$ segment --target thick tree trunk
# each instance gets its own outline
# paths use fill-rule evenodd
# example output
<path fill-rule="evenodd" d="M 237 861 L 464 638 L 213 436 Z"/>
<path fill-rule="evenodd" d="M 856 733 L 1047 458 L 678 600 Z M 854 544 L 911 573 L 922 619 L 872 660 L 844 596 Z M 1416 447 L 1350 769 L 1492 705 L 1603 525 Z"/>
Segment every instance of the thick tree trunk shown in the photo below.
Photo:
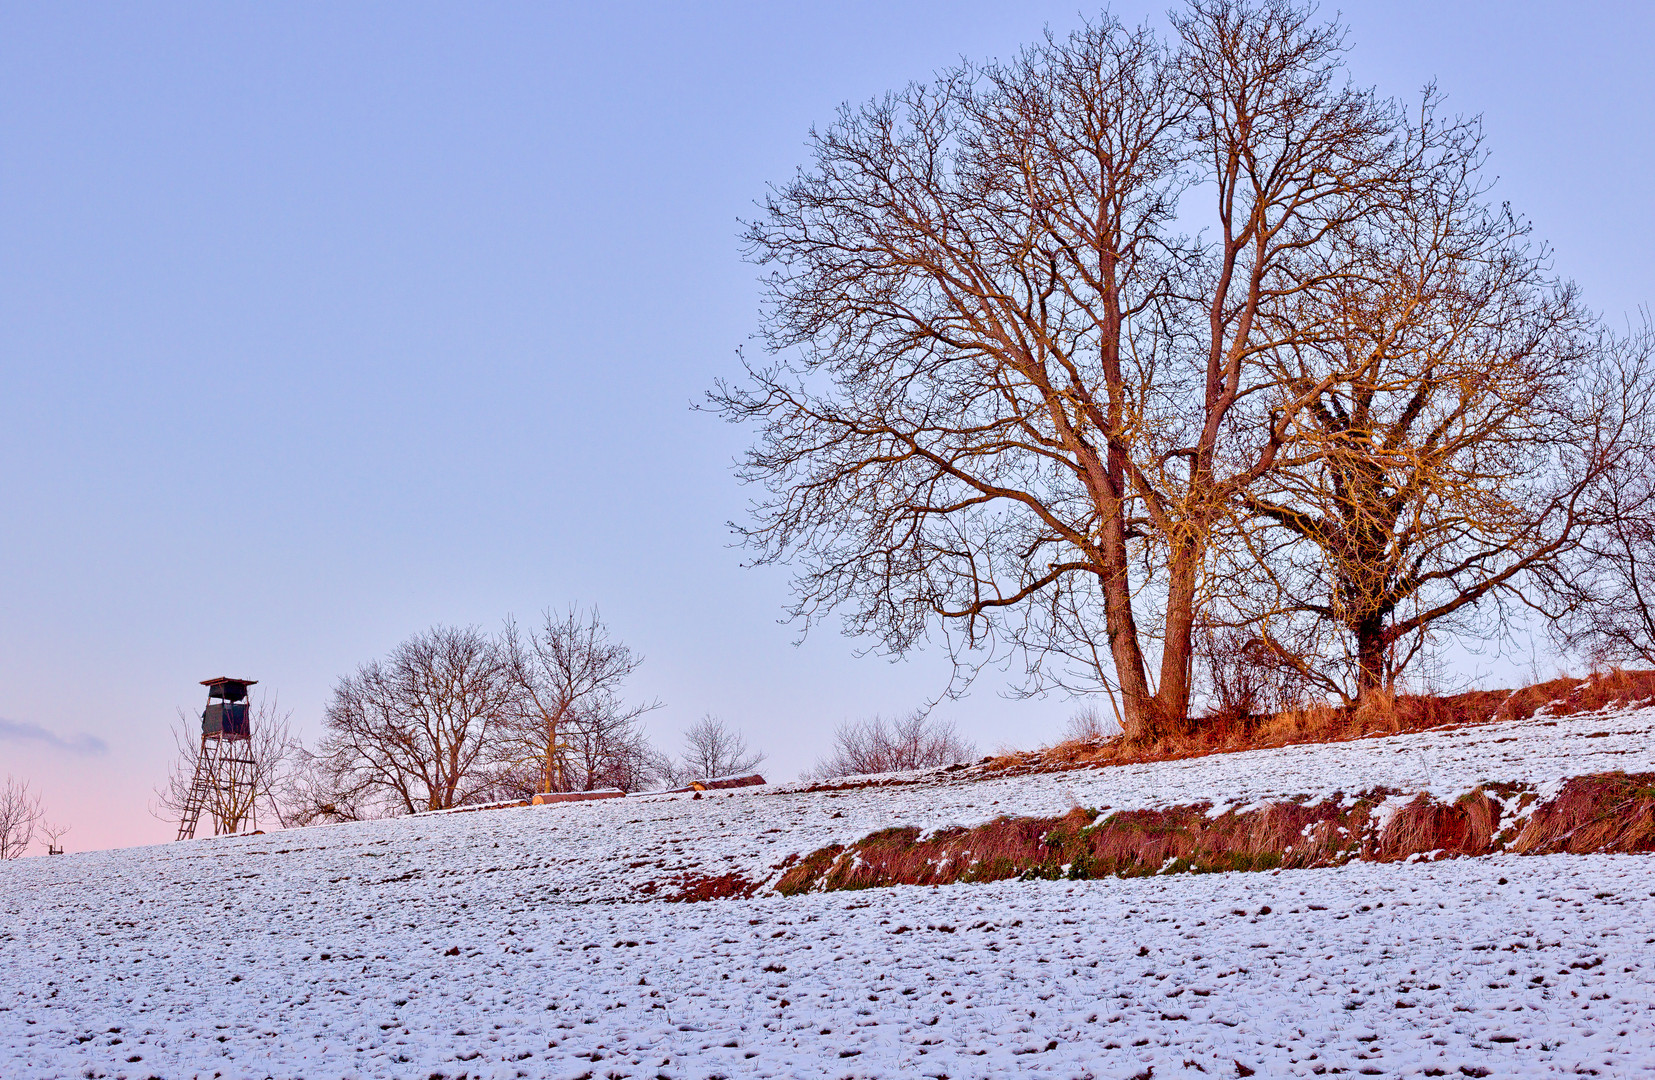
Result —
<path fill-rule="evenodd" d="M 1360 703 L 1372 692 L 1383 688 L 1385 677 L 1385 653 L 1388 643 L 1382 618 L 1373 616 L 1358 622 L 1350 628 L 1356 642 L 1358 666 L 1357 699 Z"/>
<path fill-rule="evenodd" d="M 1203 556 L 1200 542 L 1187 540 L 1175 549 L 1170 566 L 1159 684 L 1155 702 L 1158 739 L 1185 733 L 1191 728 L 1190 710 L 1193 637 L 1200 563 Z"/>
<path fill-rule="evenodd" d="M 1123 576 L 1105 585 L 1107 630 L 1111 654 L 1120 688 L 1123 727 L 1126 738 L 1135 743 L 1153 742 L 1159 735 L 1159 705 L 1149 686 L 1135 620 L 1132 613 L 1129 587 Z"/>

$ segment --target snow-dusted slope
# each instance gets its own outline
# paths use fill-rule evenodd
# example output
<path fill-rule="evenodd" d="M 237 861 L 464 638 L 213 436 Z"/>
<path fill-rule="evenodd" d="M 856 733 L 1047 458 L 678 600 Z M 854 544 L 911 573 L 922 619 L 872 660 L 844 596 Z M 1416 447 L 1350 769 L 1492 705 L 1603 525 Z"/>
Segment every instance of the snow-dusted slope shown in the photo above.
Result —
<path fill-rule="evenodd" d="M 505 875 L 473 875 L 448 888 L 335 892 L 325 879 L 281 893 L 229 875 L 193 892 L 83 885 L 76 897 L 29 892 L 7 915 L 10 938 L 0 949 L 0 1074 L 9 1077 L 650 1077 L 1143 1076 L 1237 1076 L 1236 1061 L 1264 1076 L 1363 1075 L 1538 1076 L 1593 1071 L 1608 1078 L 1655 1074 L 1655 859 L 1590 855 L 1070 883 L 1013 883 L 691 904 L 566 905 Z"/>
<path fill-rule="evenodd" d="M 1487 779 L 1537 784 L 1609 769 L 1655 772 L 1654 709 L 1170 762 L 970 782 L 946 773 L 920 783 L 816 792 L 776 788 L 430 816 L 0 865 L 0 1076 L 414 1076 L 1004 1075 L 1012 1071 L 1071 1076 L 1236 1075 L 1235 1059 L 1272 1077 L 1335 1067 L 1374 1076 L 1484 1068 L 1499 1076 L 1594 1067 L 1603 1075 L 1654 1074 L 1655 858 L 1537 858 L 1127 881 L 966 886 L 686 905 L 613 903 L 673 892 L 673 882 L 731 873 L 760 882 L 785 858 L 893 825 L 971 824 L 1004 814 L 1058 814 L 1074 803 L 1115 809 L 1205 801 L 1226 803 L 1387 787 L 1453 796 Z"/>
<path fill-rule="evenodd" d="M 734 874 L 757 883 L 772 877 L 782 860 L 900 824 L 928 828 L 982 823 L 999 815 L 1059 815 L 1074 805 L 1128 809 L 1211 801 L 1221 805 L 1385 787 L 1452 797 L 1487 781 L 1527 782 L 1541 788 L 1569 776 L 1612 770 L 1655 771 L 1655 707 L 1603 715 L 1593 714 L 1153 763 L 979 780 L 938 772 L 921 783 L 815 791 L 786 786 L 709 792 L 702 798 L 661 795 L 328 827 L 250 838 L 194 842 L 85 858 L 110 860 L 109 873 L 182 884 L 224 872 L 254 873 L 285 889 L 290 879 L 334 878 L 339 891 L 403 889 L 416 893 L 452 888 L 479 874 L 504 875 L 561 900 L 633 900 L 677 891 L 677 883 Z"/>

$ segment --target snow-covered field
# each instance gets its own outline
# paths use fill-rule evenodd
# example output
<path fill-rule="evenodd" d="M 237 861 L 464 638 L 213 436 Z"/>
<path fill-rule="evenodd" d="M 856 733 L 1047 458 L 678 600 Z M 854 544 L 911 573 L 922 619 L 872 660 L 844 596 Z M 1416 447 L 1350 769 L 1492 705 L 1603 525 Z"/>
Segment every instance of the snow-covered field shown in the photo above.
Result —
<path fill-rule="evenodd" d="M 1015 1073 L 1078 1077 L 1300 1075 L 1655 1075 L 1655 857 L 1517 857 L 1288 872 L 888 890 L 691 904 L 639 903 L 642 885 L 734 873 L 762 882 L 782 859 L 895 824 L 971 824 L 1002 814 L 1060 814 L 1074 802 L 1123 808 L 1204 801 L 1237 802 L 1385 786 L 1452 796 L 1488 779 L 1545 785 L 1567 776 L 1613 769 L 1655 771 L 1654 709 L 1143 765 L 967 782 L 957 774 L 914 785 L 817 792 L 775 788 L 425 817 L 9 863 L 0 867 L 0 1077 L 428 1077 L 997 1076 Z"/>
<path fill-rule="evenodd" d="M 1593 1070 L 1603 1076 L 1655 1075 L 1655 859 L 1594 856 L 1499 859 L 1258 874 L 890 890 L 713 903 L 576 905 L 555 901 L 517 875 L 468 875 L 446 887 L 380 892 L 222 875 L 186 895 L 173 883 L 26 895 L 0 965 L 0 1076 L 430 1077 L 993 1076 L 1239 1076 L 1236 1061 L 1264 1076 L 1345 1074 L 1530 1076 Z"/>

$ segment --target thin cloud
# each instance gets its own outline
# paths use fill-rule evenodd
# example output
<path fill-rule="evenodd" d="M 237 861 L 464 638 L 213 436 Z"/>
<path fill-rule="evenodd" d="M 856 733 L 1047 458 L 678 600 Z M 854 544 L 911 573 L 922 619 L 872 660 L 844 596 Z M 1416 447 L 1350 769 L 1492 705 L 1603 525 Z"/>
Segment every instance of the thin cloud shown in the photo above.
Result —
<path fill-rule="evenodd" d="M 35 724 L 18 722 L 0 718 L 0 741 L 29 742 L 38 743 L 73 754 L 83 756 L 103 756 L 108 748 L 104 740 L 82 732 L 70 738 L 65 738 Z"/>

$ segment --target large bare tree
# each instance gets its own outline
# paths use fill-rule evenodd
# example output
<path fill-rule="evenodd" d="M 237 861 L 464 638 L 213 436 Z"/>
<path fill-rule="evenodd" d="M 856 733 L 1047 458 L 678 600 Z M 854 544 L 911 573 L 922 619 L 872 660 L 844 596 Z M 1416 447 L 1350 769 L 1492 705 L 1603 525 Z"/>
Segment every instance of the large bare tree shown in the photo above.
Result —
<path fill-rule="evenodd" d="M 629 790 L 647 784 L 650 753 L 640 729 L 640 718 L 660 705 L 653 701 L 632 705 L 622 702 L 621 687 L 643 661 L 628 646 L 612 639 L 596 608 L 584 613 L 573 607 L 564 612 L 546 611 L 539 626 L 524 632 L 508 621 L 502 641 L 510 675 L 519 695 L 518 708 L 502 733 L 508 755 L 518 768 L 518 787 L 550 792 L 614 786 Z"/>
<path fill-rule="evenodd" d="M 1127 736 L 1152 740 L 1188 723 L 1195 627 L 1214 581 L 1212 541 L 1242 494 L 1279 465 L 1294 417 L 1326 387 L 1284 385 L 1271 359 L 1329 331 L 1277 313 L 1310 308 L 1301 299 L 1350 273 L 1344 239 L 1415 183 L 1402 108 L 1348 84 L 1341 71 L 1342 30 L 1294 3 L 1199 0 L 1174 14 L 1174 46 L 1106 16 L 1065 39 L 1047 38 L 1008 63 L 951 68 L 935 80 L 850 109 L 812 139 L 814 160 L 774 193 L 746 232 L 754 258 L 770 268 L 764 335 L 774 358 L 712 396 L 726 417 L 759 430 L 739 472 L 767 489 L 744 535 L 763 561 L 793 560 L 799 568 L 794 614 L 807 622 L 837 608 L 848 629 L 901 653 L 939 627 L 961 657 L 976 646 L 1021 648 L 1036 683 L 1068 657 L 1091 661 L 1098 680 L 1117 690 Z"/>
<path fill-rule="evenodd" d="M 501 735 L 518 702 L 510 661 L 500 643 L 478 629 L 437 626 L 400 643 L 385 659 L 368 662 L 337 683 L 325 714 L 326 730 L 313 755 L 309 819 L 335 819 L 452 808 L 492 794 L 499 784 L 502 764 Z"/>
<path fill-rule="evenodd" d="M 1488 208 L 1477 130 L 1462 124 L 1435 141 L 1429 117 L 1410 132 L 1410 154 L 1423 165 L 1405 200 L 1382 207 L 1335 249 L 1336 262 L 1353 269 L 1269 315 L 1283 339 L 1303 324 L 1324 327 L 1323 336 L 1268 354 L 1280 381 L 1301 394 L 1283 450 L 1294 467 L 1272 470 L 1241 500 L 1274 534 L 1245 536 L 1237 556 L 1253 560 L 1269 580 L 1234 594 L 1242 609 L 1250 608 L 1271 660 L 1296 668 L 1311 684 L 1351 700 L 1390 685 L 1437 631 L 1487 630 L 1581 539 L 1603 509 L 1598 494 L 1616 465 L 1638 449 L 1624 412 L 1611 406 L 1626 390 L 1623 356 L 1570 285 L 1550 275 L 1546 251 L 1530 242 L 1528 226 L 1504 208 Z"/>

